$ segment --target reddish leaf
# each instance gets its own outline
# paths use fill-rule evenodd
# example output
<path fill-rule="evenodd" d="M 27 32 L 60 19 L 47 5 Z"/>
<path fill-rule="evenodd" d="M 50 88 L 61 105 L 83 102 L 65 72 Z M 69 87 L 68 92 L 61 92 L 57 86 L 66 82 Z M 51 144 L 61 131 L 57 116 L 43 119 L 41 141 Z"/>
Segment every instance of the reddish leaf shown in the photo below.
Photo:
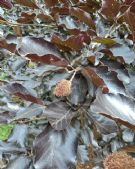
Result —
<path fill-rule="evenodd" d="M 56 44 L 61 48 L 64 50 L 68 50 L 70 49 L 79 51 L 77 50 L 80 50 L 83 46 L 83 44 L 84 42 L 89 44 L 90 42 L 90 38 L 88 34 L 86 33 L 82 33 L 77 36 L 71 36 L 69 37 L 65 40 L 61 39 L 60 37 L 55 34 L 54 34 L 52 38 L 52 42 Z"/>
<path fill-rule="evenodd" d="M 86 24 L 91 28 L 95 29 L 95 25 L 94 22 L 91 17 L 89 13 L 86 12 L 81 9 L 76 7 L 72 7 L 71 9 L 70 7 L 70 14 L 73 16 L 77 17 L 78 19 Z"/>
<path fill-rule="evenodd" d="M 106 18 L 110 19 L 114 19 L 118 13 L 119 11 L 120 5 L 118 1 L 116 0 L 102 0 L 102 2 L 101 13 L 106 16 Z"/>
<path fill-rule="evenodd" d="M 36 0 L 15 0 L 16 3 L 21 5 L 33 8 L 38 8 L 37 3 L 36 5 Z"/>
<path fill-rule="evenodd" d="M 124 3 L 124 4 L 129 5 L 133 2 L 135 1 L 133 0 L 125 0 Z"/>
<path fill-rule="evenodd" d="M 12 43 L 8 43 L 6 39 L 2 38 L 0 40 L 0 48 L 3 48 L 8 50 L 13 53 L 15 52 L 16 48 L 16 44 Z"/>
<path fill-rule="evenodd" d="M 90 79 L 96 87 L 100 87 L 104 88 L 105 91 L 103 92 L 108 93 L 109 91 L 109 90 L 106 85 L 102 78 L 100 78 L 92 68 L 88 67 L 83 69 L 82 68 L 82 73 L 84 76 L 85 77 Z"/>
<path fill-rule="evenodd" d="M 135 41 L 135 2 L 133 3 L 132 3 L 130 7 L 129 7 L 125 13 L 125 20 L 128 24 L 132 32 L 133 36 L 133 41 Z"/>
<path fill-rule="evenodd" d="M 52 64 L 59 66 L 64 66 L 64 67 L 68 65 L 68 62 L 64 59 L 62 58 L 60 53 L 56 47 L 56 46 L 51 43 L 47 41 L 42 38 L 26 37 L 25 37 L 22 39 L 21 46 L 18 50 L 19 54 L 23 56 L 25 56 L 33 60 L 34 61 L 45 63 Z"/>
<path fill-rule="evenodd" d="M 121 94 L 111 94 L 113 93 L 105 94 L 101 94 L 103 93 L 99 90 L 97 93 L 97 94 L 96 98 L 91 107 L 91 111 L 94 112 L 101 113 L 112 117 L 112 118 L 120 120 L 124 122 L 132 125 L 135 126 L 135 116 L 134 109 L 135 101 L 129 97 L 125 96 Z"/>
<path fill-rule="evenodd" d="M 41 21 L 46 22 L 52 22 L 53 20 L 53 18 L 49 15 L 41 13 L 37 15 L 37 19 L 38 17 Z"/>
<path fill-rule="evenodd" d="M 44 103 L 41 99 L 34 97 L 36 96 L 31 95 L 31 93 L 22 85 L 18 83 L 11 83 L 13 84 L 8 84 L 2 88 L 4 89 L 4 90 L 8 92 L 12 95 L 14 95 L 20 97 L 22 99 L 27 100 L 25 101 L 30 101 L 30 102 L 42 105 L 44 105 Z"/>
<path fill-rule="evenodd" d="M 47 64 L 58 65 L 56 66 L 66 67 L 68 64 L 67 60 L 66 62 L 65 59 L 61 59 L 51 54 L 44 55 L 40 56 L 36 54 L 29 54 L 25 56 L 33 61 L 39 62 Z"/>
<path fill-rule="evenodd" d="M 49 7 L 53 7 L 58 4 L 58 0 L 44 0 L 44 1 L 47 7 L 48 6 Z"/>
<path fill-rule="evenodd" d="M 4 18 L 0 16 L 0 23 L 6 23 L 7 22 Z"/>
<path fill-rule="evenodd" d="M 17 22 L 20 23 L 28 23 L 33 21 L 36 15 L 35 13 L 30 13 L 22 12 L 21 15 L 21 17 L 17 19 Z"/>
<path fill-rule="evenodd" d="M 11 2 L 11 0 L 0 0 L 0 6 L 8 9 L 12 9 L 13 5 Z"/>
<path fill-rule="evenodd" d="M 66 29 L 70 34 L 77 35 L 84 32 L 87 32 L 88 28 L 88 27 L 81 22 L 79 21 L 77 21 L 70 16 L 60 15 L 58 14 L 59 13 L 55 14 L 55 19 L 59 27 L 61 28 L 61 27 L 65 29 L 66 27 Z"/>
<path fill-rule="evenodd" d="M 69 15 L 69 8 L 64 6 L 65 7 L 53 7 L 51 11 L 51 15 L 54 17 L 56 14 L 65 15 Z"/>
<path fill-rule="evenodd" d="M 39 134 L 34 142 L 33 153 L 34 151 L 34 168 L 37 169 L 71 169 L 71 166 L 73 169 L 76 162 L 77 154 L 78 138 L 78 134 L 75 129 L 71 127 L 67 127 L 65 130 L 61 131 L 57 131 L 54 129 L 49 125 L 40 133 L 42 134 Z"/>
<path fill-rule="evenodd" d="M 96 68 L 88 67 L 84 68 L 82 71 L 83 75 L 88 79 L 89 78 L 93 83 L 96 87 L 101 87 L 104 93 L 108 93 L 109 92 L 125 94 L 125 88 L 122 82 L 118 79 L 117 74 L 115 71 L 108 70 L 108 67 L 106 66 L 101 66 Z"/>

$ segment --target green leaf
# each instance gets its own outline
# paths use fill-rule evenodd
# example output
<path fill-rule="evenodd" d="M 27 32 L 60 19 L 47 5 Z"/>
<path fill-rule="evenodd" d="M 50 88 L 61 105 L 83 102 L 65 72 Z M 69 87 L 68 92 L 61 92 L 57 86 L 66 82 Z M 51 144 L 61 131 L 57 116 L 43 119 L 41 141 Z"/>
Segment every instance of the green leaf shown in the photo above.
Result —
<path fill-rule="evenodd" d="M 116 41 L 110 38 L 106 38 L 98 37 L 92 40 L 93 42 L 100 43 L 106 45 L 113 45 L 117 43 Z"/>
<path fill-rule="evenodd" d="M 7 140 L 11 132 L 14 127 L 14 125 L 6 124 L 0 124 L 0 140 L 5 141 L 3 140 Z"/>
<path fill-rule="evenodd" d="M 4 72 L 3 72 L 1 73 L 0 74 L 0 80 L 6 80 L 8 76 L 8 74 Z"/>

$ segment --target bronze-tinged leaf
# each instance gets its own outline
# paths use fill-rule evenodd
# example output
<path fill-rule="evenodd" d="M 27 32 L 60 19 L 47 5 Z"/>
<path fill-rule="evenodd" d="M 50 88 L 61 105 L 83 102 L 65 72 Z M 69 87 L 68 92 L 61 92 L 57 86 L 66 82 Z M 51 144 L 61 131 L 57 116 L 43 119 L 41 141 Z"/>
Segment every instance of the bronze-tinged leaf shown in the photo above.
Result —
<path fill-rule="evenodd" d="M 44 4 L 45 3 L 47 7 L 53 7 L 57 5 L 58 4 L 58 0 L 44 0 Z"/>
<path fill-rule="evenodd" d="M 38 135 L 34 143 L 34 149 L 33 147 L 35 159 L 34 160 L 34 168 L 37 169 L 69 169 L 74 168 L 75 162 L 76 164 L 77 149 L 78 143 L 78 139 L 77 137 L 78 135 L 76 131 L 73 127 L 69 127 L 66 129 L 62 131 L 57 131 L 54 129 L 49 125 L 48 125 L 41 134 Z"/>
<path fill-rule="evenodd" d="M 10 83 L 12 84 L 8 84 L 2 87 L 5 91 L 12 95 L 14 95 L 20 97 L 22 99 L 27 100 L 25 101 L 30 101 L 30 102 L 42 105 L 44 105 L 44 104 L 43 100 L 40 99 L 34 96 L 22 85 L 18 83 Z"/>
<path fill-rule="evenodd" d="M 128 145 L 120 149 L 120 151 L 124 151 L 128 153 L 135 153 L 135 145 Z"/>
<path fill-rule="evenodd" d="M 118 1 L 116 0 L 102 0 L 102 3 L 101 12 L 106 18 L 110 19 L 114 19 L 118 13 L 120 8 L 120 5 Z"/>
<path fill-rule="evenodd" d="M 84 76 L 85 77 L 93 82 L 93 83 L 97 88 L 100 87 L 102 88 L 103 92 L 103 93 L 107 93 L 109 92 L 125 94 L 126 92 L 125 86 L 123 85 L 122 81 L 119 80 L 117 76 L 119 75 L 114 71 L 109 70 L 107 66 L 100 66 L 96 68 L 88 67 L 82 69 L 82 73 Z"/>
<path fill-rule="evenodd" d="M 0 18 L 0 24 L 7 23 L 7 22 L 1 15 Z"/>
<path fill-rule="evenodd" d="M 99 77 L 94 70 L 88 67 L 83 69 L 82 68 L 82 73 L 86 79 L 88 79 L 93 82 L 93 83 L 96 87 L 100 87 L 104 88 L 104 92 L 107 92 L 108 94 L 109 90 L 108 88 L 107 88 L 105 83 L 102 78 Z"/>
<path fill-rule="evenodd" d="M 2 38 L 0 38 L 0 48 L 3 48 L 8 50 L 13 53 L 15 52 L 16 48 L 16 44 L 12 43 L 8 43 L 6 39 Z"/>
<path fill-rule="evenodd" d="M 90 43 L 90 36 L 86 33 L 80 33 L 80 34 L 75 36 L 75 35 L 70 36 L 66 39 L 61 39 L 61 37 L 59 37 L 59 36 L 55 34 L 52 36 L 52 41 L 51 39 L 52 43 L 53 43 L 57 45 L 58 45 L 58 47 L 64 50 L 68 50 L 70 49 L 78 51 L 82 49 L 80 48 L 82 48 L 84 43 L 90 44 L 88 43 Z"/>
<path fill-rule="evenodd" d="M 56 7 L 58 6 L 54 7 L 51 9 L 51 16 L 54 17 L 55 17 L 56 14 L 65 15 L 69 15 L 69 8 L 65 6 L 61 7 Z"/>
<path fill-rule="evenodd" d="M 90 15 L 90 14 L 79 8 L 75 7 L 71 7 L 70 10 L 70 15 L 74 16 L 79 19 L 79 20 L 83 22 L 91 28 L 95 30 L 95 24 Z"/>
<path fill-rule="evenodd" d="M 124 0 L 124 4 L 129 5 L 133 2 L 135 1 L 133 0 Z"/>
<path fill-rule="evenodd" d="M 25 56 L 33 61 L 38 62 L 39 62 L 47 64 L 56 65 L 56 66 L 67 67 L 68 65 L 68 63 L 65 59 L 59 58 L 58 57 L 51 54 L 43 55 L 42 56 L 35 54 L 28 54 Z"/>
<path fill-rule="evenodd" d="M 24 56 L 36 62 L 46 63 L 47 64 L 51 64 L 64 67 L 68 66 L 68 62 L 64 59 L 62 58 L 61 54 L 56 46 L 52 43 L 47 41 L 42 38 L 28 37 L 24 37 L 23 39 L 22 37 L 21 45 L 19 49 L 18 48 L 18 53 L 22 56 Z"/>
<path fill-rule="evenodd" d="M 15 33 L 18 37 L 21 37 L 22 35 L 22 30 L 21 26 L 17 26 L 19 25 L 15 26 L 12 27 Z"/>
<path fill-rule="evenodd" d="M 17 19 L 18 24 L 19 23 L 29 23 L 33 21 L 36 16 L 36 14 L 34 13 L 30 13 L 22 12 L 21 15 L 22 16 Z"/>
<path fill-rule="evenodd" d="M 15 0 L 15 3 L 28 7 L 33 8 L 38 8 L 37 3 L 36 5 L 36 0 Z"/>
<path fill-rule="evenodd" d="M 11 2 L 11 0 L 0 0 L 0 6 L 4 8 L 11 9 L 12 9 L 13 5 Z"/>
<path fill-rule="evenodd" d="M 55 20 L 52 19 L 54 18 L 50 16 L 52 15 L 42 14 L 44 13 L 40 13 L 37 15 L 37 19 L 38 17 L 42 22 L 46 22 L 49 23 Z"/>
<path fill-rule="evenodd" d="M 133 41 L 135 41 L 135 2 L 133 2 L 129 8 L 127 10 L 124 15 L 125 20 L 129 26 L 130 30 L 131 29 L 133 36 Z"/>

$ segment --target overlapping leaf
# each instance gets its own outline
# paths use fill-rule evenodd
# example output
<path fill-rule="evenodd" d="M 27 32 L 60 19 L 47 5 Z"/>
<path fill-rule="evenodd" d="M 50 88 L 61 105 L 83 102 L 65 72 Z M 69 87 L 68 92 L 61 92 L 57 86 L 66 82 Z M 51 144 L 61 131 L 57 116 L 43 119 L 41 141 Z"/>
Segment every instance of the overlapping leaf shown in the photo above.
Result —
<path fill-rule="evenodd" d="M 52 103 L 45 108 L 45 110 L 43 114 L 46 115 L 52 127 L 56 130 L 61 130 L 66 129 L 69 125 L 70 127 L 70 123 L 72 119 L 75 115 L 76 113 L 65 103 L 61 101 L 57 101 L 57 102 Z"/>
<path fill-rule="evenodd" d="M 75 129 L 71 127 L 70 127 L 63 131 L 57 131 L 53 129 L 49 126 L 47 126 L 43 132 L 38 136 L 34 143 L 34 152 L 35 156 L 34 165 L 35 169 L 44 169 L 46 168 L 51 169 L 55 168 L 56 169 L 70 169 L 74 166 L 76 162 L 77 148 L 77 134 Z"/>
<path fill-rule="evenodd" d="M 121 94 L 115 94 L 111 93 L 107 94 L 103 94 L 99 89 L 98 92 L 96 96 L 96 100 L 94 102 L 91 107 L 91 111 L 93 112 L 106 114 L 117 119 L 119 119 L 128 123 L 129 123 L 134 126 L 135 124 L 135 101 L 129 97 L 125 96 Z"/>
<path fill-rule="evenodd" d="M 78 105 L 84 102 L 85 101 L 88 89 L 87 83 L 86 80 L 81 76 L 80 75 L 76 76 L 73 80 L 72 85 L 72 92 L 69 97 L 70 102 L 75 105 Z"/>
<path fill-rule="evenodd" d="M 1 0 L 0 2 L 0 6 L 8 9 L 12 9 L 13 5 L 11 2 L 11 0 Z"/>
<path fill-rule="evenodd" d="M 107 66 L 101 66 L 97 68 L 87 67 L 82 70 L 83 75 L 87 78 L 88 77 L 93 83 L 96 87 L 101 87 L 104 93 L 108 93 L 109 92 L 125 94 L 125 87 L 122 82 L 118 79 L 117 74 L 115 71 L 110 71 Z"/>
<path fill-rule="evenodd" d="M 17 96 L 23 99 L 37 104 L 44 105 L 44 102 L 40 99 L 34 96 L 22 85 L 18 83 L 11 83 L 13 84 L 8 84 L 4 86 L 3 87 L 4 90 L 10 94 L 13 95 Z"/>
<path fill-rule="evenodd" d="M 0 40 L 0 48 L 3 48 L 9 50 L 9 51 L 14 53 L 16 49 L 16 44 L 12 43 L 9 43 L 6 39 L 2 38 Z"/>
<path fill-rule="evenodd" d="M 90 41 L 90 38 L 88 34 L 86 33 L 80 33 L 79 35 L 75 36 L 73 35 L 69 37 L 65 40 L 58 36 L 59 35 L 54 34 L 51 41 L 55 44 L 56 44 L 61 48 L 64 50 L 68 50 L 70 49 L 79 51 L 77 50 L 80 50 L 82 48 L 84 43 L 88 43 L 89 45 Z"/>
<path fill-rule="evenodd" d="M 56 46 L 51 43 L 47 41 L 42 38 L 28 37 L 24 37 L 21 42 L 21 45 L 18 51 L 20 55 L 25 56 L 33 61 L 38 62 L 40 62 L 48 64 L 53 64 L 59 66 L 67 66 L 68 64 L 68 62 L 64 59 L 62 58 L 60 53 L 56 47 Z"/>
<path fill-rule="evenodd" d="M 33 8 L 38 8 L 37 3 L 36 5 L 36 0 L 15 0 L 16 3 L 21 5 Z"/>
<path fill-rule="evenodd" d="M 110 19 L 114 19 L 114 16 L 115 18 L 117 14 L 118 14 L 120 6 L 119 2 L 116 0 L 102 0 L 102 2 L 101 13 L 106 16 L 106 17 Z"/>
<path fill-rule="evenodd" d="M 125 19 L 129 26 L 132 32 L 134 40 L 135 42 L 135 2 L 131 3 L 131 5 L 127 10 L 124 15 L 125 17 Z"/>
<path fill-rule="evenodd" d="M 90 28 L 95 29 L 95 25 L 94 22 L 91 17 L 90 14 L 79 8 L 75 7 L 71 7 L 70 9 L 70 13 L 71 15 L 76 17 L 81 21 L 83 22 L 90 27 Z"/>
<path fill-rule="evenodd" d="M 29 23 L 33 21 L 36 15 L 35 13 L 28 13 L 22 12 L 21 15 L 22 16 L 18 18 L 17 21 L 19 23 Z"/>

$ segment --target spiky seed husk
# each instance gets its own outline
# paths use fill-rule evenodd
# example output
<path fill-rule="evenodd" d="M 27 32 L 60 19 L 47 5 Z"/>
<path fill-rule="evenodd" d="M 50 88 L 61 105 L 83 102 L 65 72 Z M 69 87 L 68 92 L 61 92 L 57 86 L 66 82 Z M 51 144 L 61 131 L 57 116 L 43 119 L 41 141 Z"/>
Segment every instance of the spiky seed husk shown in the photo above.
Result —
<path fill-rule="evenodd" d="M 135 169 L 135 159 L 134 159 L 125 152 L 123 151 L 119 151 L 121 152 L 116 152 L 111 154 L 107 156 L 103 162 L 104 168 L 105 169 Z"/>
<path fill-rule="evenodd" d="M 59 97 L 68 96 L 71 92 L 71 81 L 69 80 L 64 79 L 59 82 L 58 83 L 55 88 L 53 93 L 54 93 L 55 96 Z"/>

